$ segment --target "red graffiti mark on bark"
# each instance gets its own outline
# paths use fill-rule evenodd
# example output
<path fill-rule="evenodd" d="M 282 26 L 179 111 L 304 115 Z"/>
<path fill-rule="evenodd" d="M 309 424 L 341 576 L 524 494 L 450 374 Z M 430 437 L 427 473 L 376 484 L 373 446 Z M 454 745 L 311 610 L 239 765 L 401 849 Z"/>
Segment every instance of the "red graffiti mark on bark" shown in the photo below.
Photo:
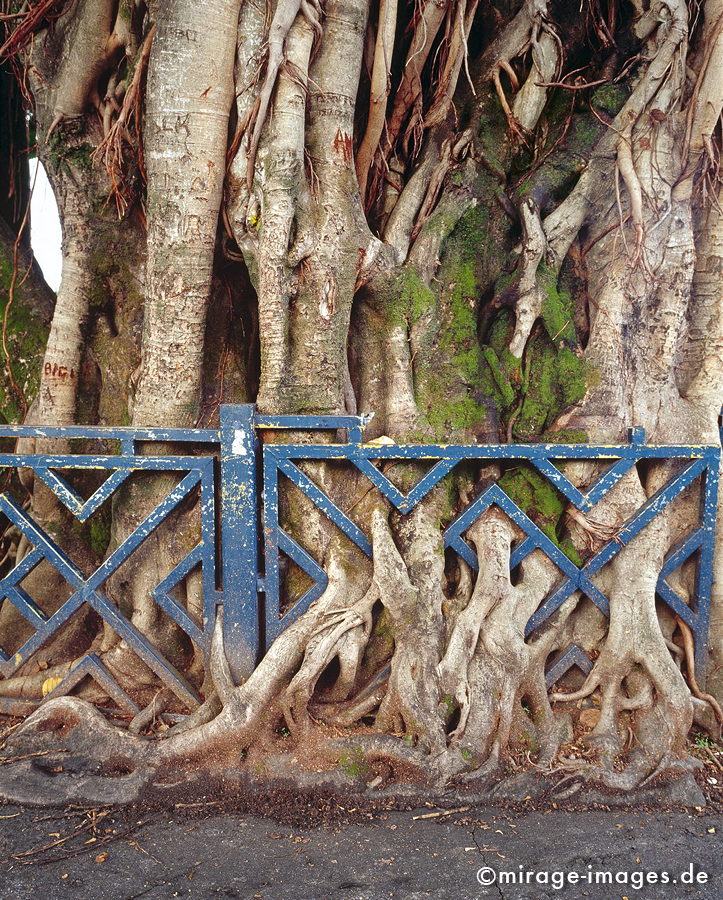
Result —
<path fill-rule="evenodd" d="M 351 135 L 338 129 L 333 144 L 334 149 L 337 154 L 341 154 L 345 163 L 350 163 L 352 159 L 353 148 Z"/>
<path fill-rule="evenodd" d="M 55 363 L 46 362 L 44 365 L 44 373 L 46 376 L 57 377 L 61 379 L 67 378 L 74 379 L 76 376 L 75 369 Z"/>
<path fill-rule="evenodd" d="M 358 250 L 358 258 L 356 268 L 355 291 L 361 288 L 365 284 L 368 279 L 362 275 L 362 270 L 366 262 L 367 253 L 365 248 L 361 247 Z"/>

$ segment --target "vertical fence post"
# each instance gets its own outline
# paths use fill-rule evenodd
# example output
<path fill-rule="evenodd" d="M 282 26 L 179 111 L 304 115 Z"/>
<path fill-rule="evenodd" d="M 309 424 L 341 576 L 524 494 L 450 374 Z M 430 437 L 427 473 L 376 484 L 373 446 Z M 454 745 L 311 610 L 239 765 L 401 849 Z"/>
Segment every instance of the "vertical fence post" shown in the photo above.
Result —
<path fill-rule="evenodd" d="M 258 539 L 257 444 L 254 428 L 255 406 L 251 404 L 237 405 L 221 405 L 220 410 L 221 493 L 221 543 L 224 621 L 224 648 L 232 673 L 237 683 L 249 677 L 257 662 L 259 647 L 258 586 Z"/>
<path fill-rule="evenodd" d="M 703 475 L 703 482 L 701 502 L 701 513 L 703 536 L 700 548 L 695 590 L 696 596 L 695 663 L 697 677 L 702 683 L 705 678 L 708 659 L 708 643 L 711 612 L 712 590 L 715 583 L 714 558 L 716 542 L 716 522 L 718 503 L 718 487 L 720 460 L 714 455 Z"/>

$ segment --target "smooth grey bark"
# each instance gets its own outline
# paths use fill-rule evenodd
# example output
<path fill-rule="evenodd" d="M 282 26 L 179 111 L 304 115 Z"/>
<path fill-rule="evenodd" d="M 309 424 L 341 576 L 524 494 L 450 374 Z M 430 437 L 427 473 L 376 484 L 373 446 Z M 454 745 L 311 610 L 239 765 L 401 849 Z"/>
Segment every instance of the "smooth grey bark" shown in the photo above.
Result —
<path fill-rule="evenodd" d="M 716 442 L 721 380 L 720 218 L 709 196 L 715 185 L 721 98 L 715 89 L 721 66 L 721 1 L 707 0 L 702 21 L 692 22 L 682 0 L 616 9 L 616 26 L 632 51 L 626 63 L 603 41 L 600 82 L 629 64 L 622 87 L 597 110 L 573 102 L 561 136 L 553 141 L 555 82 L 565 67 L 565 21 L 544 2 L 517 3 L 492 37 L 474 32 L 477 3 L 424 4 L 401 39 L 396 3 L 382 3 L 376 19 L 365 0 L 331 0 L 326 4 L 280 0 L 265 16 L 250 2 L 157 2 L 132 47 L 152 38 L 144 107 L 148 234 L 141 364 L 132 409 L 135 424 L 187 425 L 198 418 L 209 300 L 223 250 L 247 266 L 258 300 L 260 360 L 258 403 L 263 412 L 336 412 L 377 407 L 376 428 L 390 439 L 513 440 L 535 386 L 554 369 L 558 383 L 533 436 L 581 428 L 591 442 L 619 442 L 633 423 L 658 442 Z M 79 701 L 62 700 L 32 716 L 21 735 L 66 716 L 92 725 L 98 751 L 130 753 L 144 766 L 197 765 L 212 746 L 218 760 L 258 764 L 279 749 L 276 730 L 282 721 L 308 766 L 339 763 L 341 747 L 323 728 L 350 726 L 372 770 L 385 779 L 409 768 L 439 785 L 461 777 L 485 784 L 498 775 L 509 748 L 525 733 L 537 747 L 537 764 L 623 790 L 689 765 L 684 740 L 694 719 L 714 730 L 713 705 L 685 674 L 673 616 L 656 608 L 655 584 L 663 556 L 696 517 L 693 492 L 679 499 L 599 576 L 612 605 L 609 625 L 575 593 L 548 629 L 528 642 L 524 626 L 556 578 L 552 566 L 537 552 L 511 577 L 508 556 L 518 533 L 501 514 L 490 512 L 471 531 L 481 569 L 476 581 L 463 563 L 446 569 L 439 524 L 500 468 L 460 476 L 454 502 L 437 490 L 425 508 L 402 520 L 363 490 L 363 481 L 310 468 L 325 490 L 341 492 L 373 536 L 374 564 L 360 566 L 318 513 L 288 504 L 329 571 L 329 589 L 275 644 L 244 685 L 230 686 L 218 645 L 205 673 L 208 704 L 189 726 L 155 746 L 107 727 Z M 47 353 L 79 360 L 88 305 L 87 200 L 61 179 L 66 201 L 66 267 Z M 579 554 L 607 538 L 672 474 L 664 463 L 628 473 L 601 504 L 595 522 L 577 514 L 554 524 Z M 103 4 L 80 5 L 91 18 L 66 28 L 85 47 L 84 103 L 94 102 L 93 73 L 108 62 L 119 27 Z M 159 546 L 126 583 L 135 624 L 165 646 L 148 593 L 169 562 Z M 574 640 L 596 657 L 584 684 L 564 683 L 550 696 L 543 685 L 546 660 Z M 50 377 L 42 388 L 40 413 L 67 422 L 75 416 L 75 392 Z M 599 711 L 584 759 L 573 762 L 564 749 L 583 700 Z M 48 107 L 61 127 L 81 109 L 60 68 Z M 117 533 L 166 489 L 159 484 L 149 498 L 128 491 L 115 516 Z M 579 291 L 556 334 L 546 319 L 573 271 Z M 579 484 L 590 483 L 595 467 L 579 464 L 565 470 Z M 720 646 L 720 594 L 714 600 L 712 644 Z M 691 596 L 692 571 L 677 574 L 676 590 Z M 578 392 L 564 382 L 563 350 L 570 378 L 588 378 Z M 108 639 L 103 648 L 111 666 L 120 648 Z M 197 586 L 189 585 L 186 602 L 197 603 Z M 70 36 L 65 61 L 78 59 Z M 392 55 L 392 35 L 406 43 Z"/>

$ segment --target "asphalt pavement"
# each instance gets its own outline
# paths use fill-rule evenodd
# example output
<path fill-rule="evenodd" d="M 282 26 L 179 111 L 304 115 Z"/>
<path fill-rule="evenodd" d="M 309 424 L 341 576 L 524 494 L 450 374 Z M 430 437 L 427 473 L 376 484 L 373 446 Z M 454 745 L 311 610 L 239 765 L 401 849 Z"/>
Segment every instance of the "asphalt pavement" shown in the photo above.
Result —
<path fill-rule="evenodd" d="M 341 799 L 323 798 L 274 810 L 280 821 L 252 812 L 226 808 L 222 802 L 205 798 L 158 807 L 37 809 L 0 805 L 0 896 L 1 900 L 75 898 L 114 900 L 233 897 L 248 900 L 367 900 L 445 898 L 520 900 L 550 898 L 601 898 L 619 900 L 657 900 L 661 898 L 720 898 L 723 894 L 720 860 L 722 816 L 709 808 L 682 810 L 597 809 L 587 810 L 505 808 L 486 806 L 443 811 L 430 805 L 414 809 L 366 808 Z"/>

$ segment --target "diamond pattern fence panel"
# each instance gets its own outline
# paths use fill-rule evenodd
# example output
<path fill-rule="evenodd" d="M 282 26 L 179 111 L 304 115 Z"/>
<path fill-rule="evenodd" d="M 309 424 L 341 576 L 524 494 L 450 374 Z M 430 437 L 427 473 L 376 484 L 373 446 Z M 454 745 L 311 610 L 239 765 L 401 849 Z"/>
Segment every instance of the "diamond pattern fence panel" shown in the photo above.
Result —
<path fill-rule="evenodd" d="M 371 538 L 347 508 L 326 493 L 313 477 L 314 463 L 344 464 L 357 473 L 402 516 L 409 514 L 445 478 L 464 465 L 529 466 L 552 486 L 565 504 L 589 515 L 633 466 L 655 460 L 668 462 L 668 481 L 579 566 L 497 483 L 486 487 L 444 525 L 444 546 L 476 570 L 477 557 L 466 536 L 469 528 L 492 506 L 504 512 L 520 530 L 510 558 L 511 571 L 537 549 L 558 567 L 560 579 L 527 622 L 526 634 L 531 640 L 575 591 L 609 617 L 609 601 L 594 579 L 651 521 L 687 491 L 699 499 L 699 521 L 667 553 L 657 582 L 657 597 L 689 626 L 694 636 L 696 669 L 703 676 L 707 657 L 720 448 L 712 445 L 659 446 L 646 444 L 642 429 L 631 429 L 629 443 L 616 446 L 571 444 L 415 445 L 363 443 L 363 431 L 369 416 L 262 416 L 251 405 L 221 406 L 219 429 L 181 429 L 2 426 L 0 439 L 33 439 L 43 448 L 59 441 L 63 452 L 0 453 L 0 468 L 5 470 L 5 489 L 0 495 L 0 530 L 22 536 L 23 553 L 5 558 L 0 569 L 0 711 L 24 715 L 49 698 L 70 693 L 88 678 L 94 679 L 122 717 L 133 717 L 142 703 L 123 689 L 92 646 L 45 697 L 5 697 L 2 682 L 19 673 L 32 673 L 36 658 L 81 608 L 90 607 L 108 629 L 116 633 L 173 696 L 179 716 L 196 708 L 203 698 L 189 671 L 170 661 L 103 589 L 152 535 L 161 535 L 177 508 L 193 506 L 197 517 L 197 535 L 151 592 L 151 599 L 202 655 L 208 653 L 218 607 L 223 608 L 224 645 L 235 677 L 247 677 L 273 640 L 323 594 L 328 581 L 319 552 L 283 521 L 283 492 L 291 485 L 344 534 L 361 556 L 372 558 Z M 31 471 L 59 500 L 81 527 L 108 507 L 124 484 L 165 473 L 176 482 L 139 526 L 117 543 L 93 572 L 84 571 L 50 531 L 34 520 L 13 471 Z M 51 568 L 67 585 L 68 596 L 56 609 L 46 610 L 24 587 L 25 580 L 40 565 Z M 549 687 L 574 665 L 588 673 L 593 662 L 581 648 L 573 644 L 551 662 L 546 673 Z M 411 489 L 403 491 L 381 469 L 396 461 L 428 466 Z M 599 474 L 586 488 L 577 487 L 565 474 L 567 462 L 593 461 Z M 670 585 L 671 577 L 682 565 L 695 566 L 695 591 L 688 602 Z M 284 433 L 322 431 L 344 438 L 341 443 L 279 443 Z M 200 588 L 201 605 L 193 609 L 179 601 L 176 589 L 193 573 Z M 8 611 L 22 615 L 27 634 L 19 646 L 7 646 Z M 307 580 L 299 596 L 289 598 L 284 579 L 292 566 Z M 71 452 L 66 447 L 113 446 L 116 452 Z M 273 443 L 258 437 L 276 431 Z M 85 494 L 76 486 L 86 478 Z"/>

